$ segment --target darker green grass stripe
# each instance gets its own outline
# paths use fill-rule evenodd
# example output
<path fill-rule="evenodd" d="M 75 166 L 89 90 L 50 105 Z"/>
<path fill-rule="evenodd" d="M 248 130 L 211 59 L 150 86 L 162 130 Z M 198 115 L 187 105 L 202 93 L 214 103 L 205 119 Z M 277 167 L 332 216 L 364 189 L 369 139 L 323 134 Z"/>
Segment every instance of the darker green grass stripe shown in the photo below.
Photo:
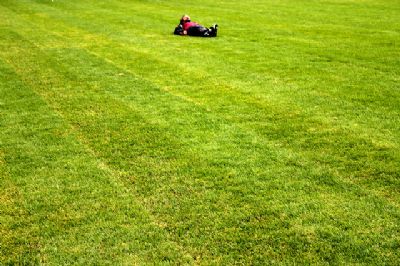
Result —
<path fill-rule="evenodd" d="M 0 61 L 0 93 L 2 96 L 0 102 L 0 126 L 1 130 L 0 137 L 0 231 L 0 263 L 5 265 L 14 263 L 29 264 L 38 264 L 40 260 L 40 245 L 37 228 L 31 226 L 32 220 L 28 210 L 24 205 L 24 196 L 20 189 L 12 177 L 13 164 L 9 161 L 8 147 L 16 145 L 16 142 L 4 137 L 9 134 L 16 134 L 20 129 L 13 128 L 9 127 L 10 120 L 15 121 L 10 117 L 9 110 L 14 108 L 18 113 L 22 108 L 15 108 L 17 104 L 11 107 L 11 102 L 17 103 L 28 106 L 35 106 L 34 101 L 29 101 L 29 95 L 25 95 L 18 90 L 22 85 L 17 78 L 15 73 L 5 66 L 4 62 Z"/>

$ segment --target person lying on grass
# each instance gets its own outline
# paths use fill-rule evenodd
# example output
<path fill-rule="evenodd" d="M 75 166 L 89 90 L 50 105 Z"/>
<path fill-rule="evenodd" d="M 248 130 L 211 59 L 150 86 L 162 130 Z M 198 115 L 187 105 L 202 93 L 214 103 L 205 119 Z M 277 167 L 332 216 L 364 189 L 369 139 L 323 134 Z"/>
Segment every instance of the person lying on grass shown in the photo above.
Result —
<path fill-rule="evenodd" d="M 216 25 L 216 24 L 209 28 L 207 28 L 195 22 L 192 22 L 189 16 L 188 15 L 184 15 L 180 20 L 180 21 L 179 25 L 175 28 L 174 33 L 176 35 L 187 35 L 191 36 L 210 37 L 216 37 L 217 35 L 217 31 L 218 25 Z"/>

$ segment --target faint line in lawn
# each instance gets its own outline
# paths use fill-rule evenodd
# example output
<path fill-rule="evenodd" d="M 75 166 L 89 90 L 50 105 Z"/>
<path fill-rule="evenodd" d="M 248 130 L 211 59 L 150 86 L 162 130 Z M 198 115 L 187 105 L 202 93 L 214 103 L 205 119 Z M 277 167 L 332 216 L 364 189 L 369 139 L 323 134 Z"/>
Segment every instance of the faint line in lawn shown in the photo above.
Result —
<path fill-rule="evenodd" d="M 197 106 L 201 106 L 204 110 L 211 111 L 208 109 L 207 107 L 206 109 L 204 104 L 200 102 L 195 100 L 192 98 L 174 91 L 172 87 L 162 85 L 157 83 L 152 80 L 138 74 L 129 69 L 126 69 L 125 67 L 118 64 L 106 57 L 103 57 L 97 53 L 89 50 L 85 48 L 83 48 L 88 54 L 92 54 L 96 57 L 101 59 L 115 67 L 119 69 L 122 69 L 127 72 L 133 76 L 138 78 L 141 80 L 145 81 L 159 89 L 175 97 L 187 102 L 192 103 Z"/>

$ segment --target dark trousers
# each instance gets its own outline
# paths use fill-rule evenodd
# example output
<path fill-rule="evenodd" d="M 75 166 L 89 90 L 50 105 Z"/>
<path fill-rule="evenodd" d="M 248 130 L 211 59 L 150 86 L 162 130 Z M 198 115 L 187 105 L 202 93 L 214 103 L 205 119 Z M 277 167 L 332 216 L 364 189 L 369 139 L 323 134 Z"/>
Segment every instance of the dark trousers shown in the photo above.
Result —
<path fill-rule="evenodd" d="M 216 30 L 212 27 L 209 29 L 203 26 L 193 26 L 195 27 L 190 27 L 187 32 L 188 35 L 192 36 L 209 37 L 216 37 Z"/>

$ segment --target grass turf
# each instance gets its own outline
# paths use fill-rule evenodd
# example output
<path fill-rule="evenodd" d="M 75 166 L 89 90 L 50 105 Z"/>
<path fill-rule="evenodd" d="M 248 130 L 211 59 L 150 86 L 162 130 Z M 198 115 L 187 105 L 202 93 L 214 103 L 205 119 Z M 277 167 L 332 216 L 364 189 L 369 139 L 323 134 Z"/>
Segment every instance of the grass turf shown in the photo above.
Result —
<path fill-rule="evenodd" d="M 176 1 L 19 1 L 3 0 L 0 4 L 0 95 L 1 126 L 0 137 L 0 236 L 0 263 L 89 264 L 295 264 L 324 263 L 399 264 L 400 228 L 399 74 L 400 7 L 396 1 L 213 1 L 203 1 L 201 5 Z M 171 35 L 173 28 L 183 13 L 208 26 L 216 21 L 220 26 L 219 38 L 214 39 L 189 38 Z"/>

